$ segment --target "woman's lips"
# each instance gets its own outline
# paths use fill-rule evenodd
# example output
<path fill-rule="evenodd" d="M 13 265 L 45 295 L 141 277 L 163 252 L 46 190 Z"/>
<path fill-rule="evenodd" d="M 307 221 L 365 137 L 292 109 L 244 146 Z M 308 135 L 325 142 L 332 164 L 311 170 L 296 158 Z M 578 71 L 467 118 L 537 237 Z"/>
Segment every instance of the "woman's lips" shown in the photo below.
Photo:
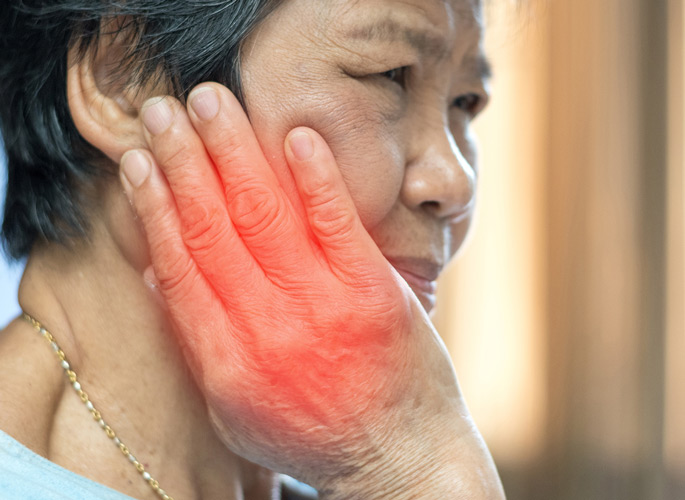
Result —
<path fill-rule="evenodd" d="M 419 258 L 407 257 L 397 257 L 395 258 L 387 258 L 389 262 L 408 284 L 419 299 L 426 310 L 430 311 L 435 304 L 435 296 L 437 288 L 436 280 L 443 266 L 432 260 Z"/>
<path fill-rule="evenodd" d="M 430 294 L 435 294 L 436 290 L 436 281 L 434 281 L 424 278 L 413 273 L 399 268 L 395 268 L 398 272 L 413 289 L 417 289 L 425 293 Z"/>

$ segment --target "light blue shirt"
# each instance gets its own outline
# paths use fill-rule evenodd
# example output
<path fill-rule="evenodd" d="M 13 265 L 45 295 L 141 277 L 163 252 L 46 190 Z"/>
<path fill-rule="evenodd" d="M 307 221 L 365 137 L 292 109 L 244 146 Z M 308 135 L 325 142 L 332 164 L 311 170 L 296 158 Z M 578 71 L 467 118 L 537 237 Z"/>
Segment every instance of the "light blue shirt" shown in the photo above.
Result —
<path fill-rule="evenodd" d="M 55 464 L 30 450 L 4 432 L 0 430 L 0 500 L 136 500 L 128 496 L 74 473 Z M 282 485 L 289 489 L 294 498 L 317 498 L 316 490 L 286 475 L 280 475 Z"/>
<path fill-rule="evenodd" d="M 133 500 L 132 498 L 61 467 L 53 463 L 30 450 L 4 432 L 0 431 L 0 500 Z"/>

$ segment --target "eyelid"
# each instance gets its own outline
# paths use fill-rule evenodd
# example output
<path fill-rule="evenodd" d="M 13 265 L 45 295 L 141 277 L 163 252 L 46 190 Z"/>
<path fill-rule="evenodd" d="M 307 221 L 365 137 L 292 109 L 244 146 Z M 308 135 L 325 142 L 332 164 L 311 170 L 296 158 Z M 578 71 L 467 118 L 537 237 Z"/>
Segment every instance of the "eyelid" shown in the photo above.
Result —
<path fill-rule="evenodd" d="M 403 88 L 407 87 L 406 86 L 407 73 L 409 69 L 409 66 L 400 66 L 378 73 L 377 76 L 384 78 L 397 84 Z"/>
<path fill-rule="evenodd" d="M 479 92 L 465 92 L 452 99 L 449 107 L 459 109 L 467 113 L 473 118 L 476 116 L 487 106 L 489 99 L 489 95 Z"/>

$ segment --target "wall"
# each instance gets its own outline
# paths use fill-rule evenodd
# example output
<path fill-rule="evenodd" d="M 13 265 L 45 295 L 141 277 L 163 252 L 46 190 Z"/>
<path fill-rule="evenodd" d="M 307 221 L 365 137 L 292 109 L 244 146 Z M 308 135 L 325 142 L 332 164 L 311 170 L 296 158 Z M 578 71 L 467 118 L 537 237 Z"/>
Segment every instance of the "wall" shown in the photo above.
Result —
<path fill-rule="evenodd" d="M 18 283 L 22 269 L 21 264 L 9 264 L 0 252 L 0 328 L 7 323 L 19 312 L 19 307 L 16 298 Z M 2 148 L 0 148 L 0 206 L 4 206 L 4 196 L 6 180 L 6 169 L 4 153 Z"/>
<path fill-rule="evenodd" d="M 681 0 L 531 0 L 516 8 L 513 2 L 492 2 L 488 48 L 495 63 L 494 104 L 479 122 L 483 160 L 477 223 L 469 245 L 444 279 L 436 321 L 450 348 L 466 397 L 500 467 L 510 500 L 672 500 L 685 498 L 685 306 L 683 168 L 683 8 Z"/>

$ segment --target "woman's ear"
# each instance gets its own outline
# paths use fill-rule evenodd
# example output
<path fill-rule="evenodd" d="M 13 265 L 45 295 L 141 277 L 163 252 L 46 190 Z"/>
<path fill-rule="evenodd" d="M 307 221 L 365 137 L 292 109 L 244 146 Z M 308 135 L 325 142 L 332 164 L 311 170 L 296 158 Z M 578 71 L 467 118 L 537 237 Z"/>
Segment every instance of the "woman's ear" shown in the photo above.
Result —
<path fill-rule="evenodd" d="M 126 150 L 147 147 L 143 134 L 143 128 L 139 111 L 143 101 L 147 97 L 142 90 L 138 92 L 126 88 L 122 81 L 125 76 L 119 75 L 116 71 L 120 66 L 123 55 L 118 36 L 102 36 L 97 48 L 83 57 L 78 57 L 75 49 L 70 51 L 68 64 L 67 83 L 67 93 L 69 107 L 73 121 L 84 139 L 117 164 Z"/>

